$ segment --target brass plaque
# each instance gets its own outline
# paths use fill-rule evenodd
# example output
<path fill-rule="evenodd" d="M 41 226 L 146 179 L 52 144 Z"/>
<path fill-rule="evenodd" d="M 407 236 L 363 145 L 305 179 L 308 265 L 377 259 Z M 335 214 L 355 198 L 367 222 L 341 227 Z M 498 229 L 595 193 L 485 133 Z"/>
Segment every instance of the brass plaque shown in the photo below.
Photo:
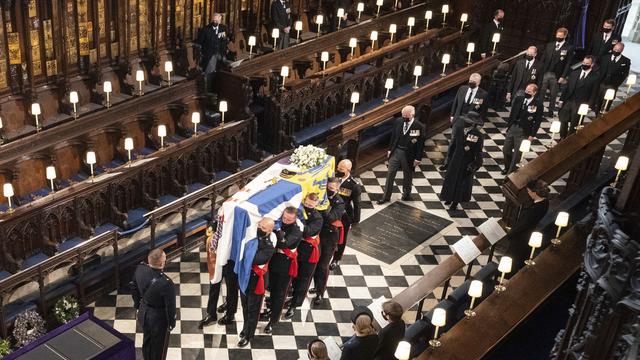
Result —
<path fill-rule="evenodd" d="M 97 49 L 93 48 L 95 49 L 91 49 L 89 52 L 90 63 L 92 64 L 96 64 L 97 62 Z"/>
<path fill-rule="evenodd" d="M 53 41 L 52 28 L 52 24 L 50 19 L 48 20 L 43 20 L 44 36 L 46 55 L 48 59 L 55 57 L 54 50 Z"/>
<path fill-rule="evenodd" d="M 84 56 L 89 55 L 89 40 L 88 36 L 87 23 L 80 23 L 78 28 L 79 30 L 79 50 L 80 56 Z"/>
<path fill-rule="evenodd" d="M 113 42 L 111 45 L 111 57 L 114 58 L 118 56 L 119 56 L 119 51 L 118 42 Z"/>
<path fill-rule="evenodd" d="M 37 11 L 36 4 L 35 0 L 30 0 L 28 4 L 28 15 L 30 18 L 38 16 L 37 15 Z"/>

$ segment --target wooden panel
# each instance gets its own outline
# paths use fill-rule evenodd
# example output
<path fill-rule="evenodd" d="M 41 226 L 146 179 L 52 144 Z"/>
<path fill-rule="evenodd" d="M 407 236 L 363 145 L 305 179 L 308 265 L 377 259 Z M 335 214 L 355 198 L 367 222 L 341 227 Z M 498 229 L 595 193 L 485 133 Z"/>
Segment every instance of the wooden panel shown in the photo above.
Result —
<path fill-rule="evenodd" d="M 103 165 L 107 164 L 116 158 L 116 143 L 117 135 L 110 133 L 103 132 L 96 135 L 92 138 L 92 147 L 86 150 L 92 150 L 96 153 L 97 161 L 97 165 Z M 80 159 L 84 159 L 84 154 L 79 154 Z"/>
<path fill-rule="evenodd" d="M 55 164 L 57 175 L 59 179 L 67 179 L 79 172 L 81 168 L 81 163 L 83 158 L 81 150 L 78 145 L 68 145 L 54 150 L 53 155 L 57 160 Z"/>
<path fill-rule="evenodd" d="M 15 192 L 17 196 L 21 196 L 26 195 L 36 190 L 43 188 L 48 187 L 45 172 L 45 167 L 50 164 L 42 159 L 28 159 L 23 161 L 18 162 L 14 167 L 15 170 L 14 183 Z"/>

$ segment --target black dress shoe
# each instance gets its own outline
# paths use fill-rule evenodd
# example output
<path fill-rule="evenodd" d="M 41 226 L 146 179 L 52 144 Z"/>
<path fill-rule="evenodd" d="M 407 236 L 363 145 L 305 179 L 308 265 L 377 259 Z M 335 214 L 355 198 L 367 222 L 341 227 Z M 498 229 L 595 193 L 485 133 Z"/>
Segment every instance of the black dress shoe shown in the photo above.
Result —
<path fill-rule="evenodd" d="M 390 200 L 382 199 L 380 200 L 378 200 L 377 203 L 379 205 L 381 205 L 389 201 Z"/>
<path fill-rule="evenodd" d="M 329 270 L 333 271 L 334 270 L 338 267 L 339 267 L 340 263 L 339 261 L 334 261 L 336 262 L 332 262 L 329 267 Z"/>
<path fill-rule="evenodd" d="M 272 325 L 273 326 L 270 322 L 268 323 L 267 324 L 264 329 L 264 333 L 269 334 L 271 334 L 273 331 Z"/>
<path fill-rule="evenodd" d="M 201 329 L 205 326 L 217 320 L 217 314 L 212 315 L 208 314 L 207 315 L 207 316 L 200 321 L 198 327 L 200 329 Z"/>
<path fill-rule="evenodd" d="M 240 338 L 245 338 L 246 337 L 244 331 L 241 331 L 239 335 Z"/>
<path fill-rule="evenodd" d="M 288 299 L 286 299 L 283 305 L 283 308 L 287 308 L 290 307 L 292 299 L 290 298 Z"/>
<path fill-rule="evenodd" d="M 445 200 L 444 205 L 448 206 L 451 205 L 451 201 L 446 201 Z"/>
<path fill-rule="evenodd" d="M 457 205 L 458 204 L 452 204 L 449 209 L 451 211 L 456 211 L 458 210 Z"/>
<path fill-rule="evenodd" d="M 218 320 L 218 324 L 221 325 L 229 325 L 233 323 L 234 322 L 234 318 L 229 316 L 230 315 L 225 314 L 223 317 Z"/>
<path fill-rule="evenodd" d="M 403 195 L 401 198 L 402 201 L 410 201 L 411 199 L 410 200 L 410 195 Z"/>
<path fill-rule="evenodd" d="M 246 347 L 250 343 L 251 339 L 245 338 L 241 338 L 239 342 L 237 343 L 237 347 L 242 348 Z"/>
<path fill-rule="evenodd" d="M 447 166 L 445 165 L 440 165 L 442 166 L 438 167 L 438 170 L 442 172 L 447 170 Z"/>
<path fill-rule="evenodd" d="M 310 288 L 308 291 L 309 294 L 316 294 L 317 291 L 316 288 Z"/>
<path fill-rule="evenodd" d="M 226 302 L 216 308 L 217 312 L 222 313 L 226 311 L 227 304 Z"/>
<path fill-rule="evenodd" d="M 508 173 L 508 169 L 506 168 L 504 168 L 501 172 L 502 175 L 507 175 Z"/>
<path fill-rule="evenodd" d="M 317 306 L 321 305 L 323 301 L 323 298 L 320 296 L 316 296 L 314 300 L 313 299 L 313 304 Z"/>
<path fill-rule="evenodd" d="M 284 316 L 284 318 L 288 320 L 293 318 L 293 317 L 295 313 L 295 308 L 293 307 L 289 307 Z"/>

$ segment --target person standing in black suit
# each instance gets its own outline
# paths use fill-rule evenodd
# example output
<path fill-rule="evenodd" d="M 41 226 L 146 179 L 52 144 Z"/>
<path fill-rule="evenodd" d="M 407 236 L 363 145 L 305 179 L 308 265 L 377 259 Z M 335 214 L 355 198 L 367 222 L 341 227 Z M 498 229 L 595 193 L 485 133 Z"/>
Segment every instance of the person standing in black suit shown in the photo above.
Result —
<path fill-rule="evenodd" d="M 524 262 L 528 255 L 530 250 L 528 243 L 531 234 L 538 226 L 538 224 L 548 211 L 549 205 L 548 197 L 549 191 L 548 185 L 543 181 L 538 179 L 528 182 L 526 188 L 531 201 L 530 203 L 524 204 L 514 225 L 509 231 L 504 240 L 508 243 L 507 255 L 513 259 L 513 267 L 511 273 L 506 277 L 509 278 L 514 275 L 518 270 L 524 266 Z"/>
<path fill-rule="evenodd" d="M 488 93 L 479 87 L 482 77 L 477 73 L 473 73 L 469 79 L 468 85 L 461 86 L 458 90 L 453 102 L 450 115 L 450 121 L 452 125 L 452 138 L 449 144 L 449 148 L 443 165 L 439 167 L 439 171 L 445 171 L 453 155 L 451 148 L 455 136 L 461 132 L 457 130 L 464 132 L 465 124 L 465 118 L 470 111 L 478 113 L 483 121 L 486 117 L 488 104 L 487 99 Z"/>
<path fill-rule="evenodd" d="M 168 346 L 169 334 L 176 324 L 176 295 L 173 281 L 163 272 L 166 261 L 166 255 L 162 249 L 157 248 L 150 251 L 147 258 L 148 264 L 143 263 L 137 266 L 131 284 L 134 307 L 137 311 L 137 322 L 143 330 L 143 340 L 142 351 L 144 360 L 164 360 Z"/>
<path fill-rule="evenodd" d="M 402 320 L 403 310 L 401 305 L 395 301 L 389 300 L 382 305 L 382 315 L 384 319 L 388 321 L 388 324 L 378 332 L 378 346 L 374 360 L 394 360 L 396 359 L 394 355 L 398 344 L 404 337 L 406 328 L 406 323 Z"/>
<path fill-rule="evenodd" d="M 341 180 L 339 194 L 344 201 L 346 212 L 342 218 L 343 230 L 343 241 L 339 243 L 330 266 L 330 270 L 334 270 L 339 265 L 346 247 L 349 231 L 351 226 L 360 222 L 360 200 L 362 189 L 362 185 L 351 175 L 352 163 L 349 159 L 343 159 L 338 164 L 336 174 Z"/>
<path fill-rule="evenodd" d="M 291 319 L 294 315 L 296 308 L 302 305 L 310 285 L 311 279 L 315 271 L 320 255 L 320 239 L 319 235 L 323 225 L 323 219 L 322 215 L 316 208 L 318 201 L 318 197 L 317 193 L 310 193 L 305 196 L 301 213 L 304 225 L 303 232 L 303 239 L 299 244 L 297 249 L 298 255 L 298 276 L 292 281 L 293 295 L 288 305 L 288 309 L 285 315 L 285 319 Z"/>
<path fill-rule="evenodd" d="M 545 47 L 542 59 L 543 74 L 542 82 L 540 88 L 540 97 L 542 101 L 547 94 L 547 90 L 550 90 L 548 116 L 552 117 L 556 110 L 555 106 L 559 89 L 559 84 L 566 84 L 566 79 L 569 73 L 573 56 L 574 58 L 575 47 L 566 40 L 568 33 L 567 28 L 559 28 L 556 32 L 556 36 L 555 40 L 548 43 Z"/>
<path fill-rule="evenodd" d="M 594 57 L 597 62 L 604 56 L 610 54 L 614 45 L 621 41 L 621 37 L 617 34 L 613 33 L 616 23 L 614 19 L 609 19 L 604 21 L 603 25 L 602 30 L 597 32 L 594 36 L 591 43 L 588 53 Z"/>
<path fill-rule="evenodd" d="M 289 47 L 289 41 L 290 33 L 292 22 L 290 5 L 284 0 L 273 0 L 271 4 L 270 11 L 270 15 L 272 24 L 272 28 L 279 28 L 278 48 L 280 49 Z"/>
<path fill-rule="evenodd" d="M 524 95 L 518 96 L 514 99 L 507 125 L 507 130 L 503 150 L 505 164 L 502 174 L 505 175 L 514 171 L 521 157 L 521 153 L 519 150 L 522 140 L 526 138 L 530 141 L 533 140 L 539 128 L 542 118 L 543 109 L 542 96 L 537 96 L 538 90 L 536 84 L 529 84 L 525 90 Z"/>
<path fill-rule="evenodd" d="M 327 180 L 326 192 L 329 203 L 328 208 L 322 211 L 323 221 L 323 225 L 320 234 L 320 257 L 313 276 L 315 289 L 310 289 L 310 293 L 317 294 L 312 304 L 317 305 L 321 305 L 326 288 L 329 275 L 329 266 L 332 258 L 337 248 L 340 238 L 344 236 L 343 227 L 341 220 L 346 213 L 344 199 L 338 194 L 341 182 L 341 178 L 332 177 Z"/>
<path fill-rule="evenodd" d="M 613 89 L 617 92 L 618 89 L 623 83 L 629 74 L 631 63 L 630 59 L 622 54 L 625 46 L 621 41 L 614 45 L 611 55 L 606 55 L 601 58 L 599 62 L 600 66 L 598 71 L 600 76 L 598 89 L 594 103 L 594 111 L 597 115 L 602 108 L 605 94 L 608 89 Z M 605 111 L 609 110 L 613 102 L 609 102 L 608 106 Z"/>
<path fill-rule="evenodd" d="M 293 207 L 286 207 L 281 218 L 281 225 L 279 229 L 275 231 L 277 237 L 276 252 L 271 259 L 269 263 L 269 286 L 271 302 L 270 303 L 270 316 L 268 324 L 264 327 L 264 332 L 268 334 L 272 333 L 273 326 L 279 322 L 286 298 L 287 292 L 291 283 L 291 279 L 297 276 L 298 269 L 297 256 L 297 248 L 302 238 L 302 232 L 301 228 L 302 224 L 297 222 L 297 208 Z"/>
<path fill-rule="evenodd" d="M 214 13 L 212 17 L 212 22 L 203 29 L 201 31 L 197 40 L 197 42 L 202 48 L 203 54 L 200 65 L 206 74 L 214 73 L 218 69 L 218 64 L 226 55 L 228 48 L 228 36 L 226 26 L 221 24 L 222 15 L 218 13 Z"/>
<path fill-rule="evenodd" d="M 511 73 L 511 78 L 508 87 L 508 91 L 506 95 L 506 99 L 509 103 L 515 97 L 524 93 L 526 86 L 533 83 L 537 85 L 540 83 L 543 75 L 543 66 L 542 62 L 536 59 L 537 53 L 537 48 L 534 46 L 529 46 L 523 59 L 519 59 L 516 63 Z"/>
<path fill-rule="evenodd" d="M 472 193 L 473 179 L 473 175 L 482 165 L 483 135 L 478 128 L 483 122 L 479 115 L 474 112 L 470 112 L 465 118 L 467 125 L 471 127 L 465 134 L 461 128 L 455 128 L 460 133 L 455 136 L 450 150 L 453 154 L 449 165 L 445 174 L 440 198 L 446 205 L 450 205 L 450 210 L 455 212 L 459 203 L 469 201 Z"/>
<path fill-rule="evenodd" d="M 498 33 L 502 35 L 504 28 L 502 22 L 505 15 L 504 11 L 501 9 L 497 9 L 493 14 L 493 18 L 491 22 L 488 23 L 483 26 L 480 32 L 479 46 L 479 50 L 482 58 L 484 58 L 491 55 L 491 52 L 493 48 L 492 38 L 495 33 Z"/>
<path fill-rule="evenodd" d="M 560 107 L 559 115 L 559 119 L 561 123 L 560 136 L 563 140 L 570 134 L 575 132 L 575 128 L 578 124 L 579 116 L 577 113 L 579 106 L 584 103 L 588 104 L 598 80 L 598 74 L 594 72 L 593 67 L 594 58 L 588 55 L 583 58 L 581 68 L 575 70 L 570 74 L 566 88 L 561 95 L 559 103 Z"/>
<path fill-rule="evenodd" d="M 377 204 L 381 205 L 389 201 L 392 193 L 396 174 L 400 168 L 403 172 L 403 191 L 402 200 L 410 200 L 413 174 L 415 167 L 419 165 L 423 156 L 424 146 L 426 135 L 424 125 L 415 119 L 415 108 L 409 104 L 402 109 L 402 118 L 395 120 L 392 131 L 390 145 L 387 154 L 389 160 L 388 165 L 388 172 L 385 185 L 385 191 L 382 199 L 378 200 Z"/>
<path fill-rule="evenodd" d="M 254 337 L 264 297 L 265 289 L 265 282 L 268 270 L 268 264 L 275 251 L 274 244 L 276 241 L 273 231 L 275 225 L 274 220 L 266 217 L 259 220 L 256 239 L 251 241 L 258 241 L 258 246 L 252 263 L 252 267 L 249 282 L 245 293 L 241 293 L 241 300 L 243 312 L 244 325 L 240 335 L 240 339 L 237 346 L 241 348 L 247 346 Z"/>

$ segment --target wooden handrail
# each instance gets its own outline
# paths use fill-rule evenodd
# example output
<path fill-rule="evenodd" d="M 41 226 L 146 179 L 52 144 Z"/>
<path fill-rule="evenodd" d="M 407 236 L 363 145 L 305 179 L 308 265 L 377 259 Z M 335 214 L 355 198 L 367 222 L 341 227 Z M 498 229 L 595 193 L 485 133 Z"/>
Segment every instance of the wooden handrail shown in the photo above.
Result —
<path fill-rule="evenodd" d="M 98 110 L 80 117 L 47 129 L 31 136 L 24 137 L 0 146 L 0 166 L 5 165 L 27 154 L 38 152 L 64 142 L 110 126 L 119 126 L 130 122 L 137 121 L 136 117 L 141 113 L 150 112 L 162 106 L 170 105 L 174 101 L 196 96 L 197 88 L 195 81 L 187 80 L 175 84 L 170 87 L 161 88 L 144 96 L 130 99 L 120 104 L 115 104 L 107 110 Z M 171 99 L 170 103 L 165 99 Z"/>
<path fill-rule="evenodd" d="M 373 60 L 381 58 L 398 51 L 432 39 L 436 39 L 448 30 L 449 31 L 453 32 L 453 30 L 448 28 L 447 29 L 440 28 L 436 29 L 431 29 L 426 32 L 419 33 L 409 38 L 406 38 L 389 45 L 383 47 L 377 50 L 346 61 L 336 66 L 328 68 L 325 72 L 320 71 L 306 78 L 310 79 L 325 79 L 341 73 L 363 64 L 369 63 Z M 460 31 L 455 31 L 455 34 L 459 35 Z"/>
<path fill-rule="evenodd" d="M 347 27 L 331 33 L 330 36 L 323 36 L 319 38 L 308 40 L 281 50 L 259 56 L 251 60 L 245 61 L 231 71 L 248 76 L 253 75 L 260 75 L 271 70 L 274 64 L 281 64 L 296 58 L 304 57 L 341 44 L 346 44 L 351 37 L 356 37 L 368 35 L 373 30 L 379 30 L 387 29 L 390 23 L 404 24 L 408 16 L 413 16 L 417 19 L 423 19 L 427 4 L 421 3 L 408 8 L 397 11 L 384 15 L 379 18 L 370 19 L 353 26 Z"/>
<path fill-rule="evenodd" d="M 529 162 L 525 166 L 509 175 L 508 180 L 502 187 L 506 202 L 504 219 L 509 225 L 514 219 L 514 215 L 521 204 L 527 197 L 525 188 L 528 181 L 535 179 L 541 179 L 550 184 L 559 179 L 568 172 L 574 171 L 592 157 L 601 154 L 606 145 L 624 133 L 640 123 L 640 94 L 635 94 L 622 103 L 613 108 L 608 112 L 589 123 L 581 130 L 569 136 L 558 144 Z M 600 158 L 595 159 L 599 165 Z"/>
<path fill-rule="evenodd" d="M 241 121 L 225 124 L 225 127 L 217 127 L 195 137 L 191 137 L 183 140 L 175 146 L 168 146 L 162 151 L 157 151 L 138 161 L 143 163 L 137 164 L 135 163 L 131 166 L 123 165 L 113 170 L 112 173 L 118 173 L 120 181 L 123 177 L 134 176 L 148 168 L 154 166 L 159 162 L 169 158 L 172 155 L 176 155 L 188 151 L 207 141 L 217 138 L 230 131 L 240 131 L 248 126 L 248 120 Z M 102 188 L 110 185 L 110 181 L 97 181 L 93 182 L 87 180 L 83 182 L 60 190 L 55 193 L 55 198 L 44 197 L 40 199 L 30 202 L 28 206 L 20 206 L 11 214 L 0 214 L 0 226 L 4 226 L 7 223 L 19 220 L 19 218 L 41 211 L 45 208 L 49 208 L 59 206 L 65 203 L 69 203 L 80 197 L 85 196 Z"/>
<path fill-rule="evenodd" d="M 579 269 L 582 263 L 585 246 L 584 235 L 574 227 L 561 236 L 562 243 L 556 247 L 549 247 L 535 258 L 536 266 L 526 268 L 514 275 L 508 282 L 506 291 L 502 293 L 493 293 L 475 308 L 476 316 L 470 320 L 460 320 L 447 332 L 440 339 L 442 346 L 436 349 L 430 348 L 415 359 L 422 360 L 431 359 L 464 360 L 473 360 L 482 358 L 524 320 Z"/>

